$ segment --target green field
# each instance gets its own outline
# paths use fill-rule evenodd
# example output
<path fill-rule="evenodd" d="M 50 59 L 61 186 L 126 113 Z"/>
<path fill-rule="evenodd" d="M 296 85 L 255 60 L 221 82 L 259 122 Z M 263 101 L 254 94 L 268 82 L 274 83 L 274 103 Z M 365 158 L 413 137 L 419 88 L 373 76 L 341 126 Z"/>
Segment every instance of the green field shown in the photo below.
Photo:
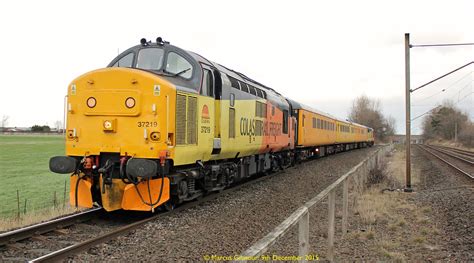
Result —
<path fill-rule="evenodd" d="M 55 191 L 57 198 L 57 202 L 62 204 L 63 201 L 65 181 L 67 181 L 67 191 L 69 192 L 69 176 L 65 175 L 55 174 L 49 171 L 49 158 L 56 155 L 65 155 L 63 136 L 55 135 L 0 135 L 0 217 L 5 217 L 14 216 L 17 211 L 17 190 L 19 190 L 21 211 L 24 210 L 25 199 L 27 199 L 27 212 L 44 208 L 48 208 L 53 206 Z M 69 194 L 67 192 L 66 197 L 67 199 Z"/>

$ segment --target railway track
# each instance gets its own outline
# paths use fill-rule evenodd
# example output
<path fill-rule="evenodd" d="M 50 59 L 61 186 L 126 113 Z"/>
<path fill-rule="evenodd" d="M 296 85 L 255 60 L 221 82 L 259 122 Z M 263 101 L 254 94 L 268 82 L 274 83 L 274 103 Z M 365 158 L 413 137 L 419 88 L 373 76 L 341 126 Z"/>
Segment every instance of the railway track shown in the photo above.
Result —
<path fill-rule="evenodd" d="M 217 198 L 221 195 L 230 193 L 253 184 L 260 182 L 274 176 L 284 173 L 286 170 L 282 170 L 271 174 L 271 176 L 264 175 L 252 180 L 247 181 L 228 189 L 203 197 L 197 201 L 186 203 L 171 211 L 158 213 L 140 220 L 122 226 L 116 227 L 109 231 L 65 247 L 55 250 L 44 255 L 33 259 L 29 259 L 28 262 L 53 262 L 62 260 L 70 256 L 87 250 L 90 248 L 103 243 L 120 236 L 124 235 L 146 223 L 177 212 L 197 206 L 203 203 Z M 0 251 L 9 247 L 12 249 L 21 250 L 24 249 L 17 246 L 17 242 L 23 241 L 27 239 L 31 239 L 35 242 L 41 242 L 45 243 L 52 242 L 41 235 L 57 231 L 59 235 L 68 235 L 60 230 L 77 224 L 92 220 L 98 216 L 104 210 L 97 208 L 62 218 L 16 230 L 0 234 Z M 15 261 L 24 261 L 24 258 L 6 257 L 3 259 Z M 35 245 L 35 247 L 43 247 L 40 245 Z M 42 249 L 44 252 L 48 249 Z M 292 167 L 287 170 L 296 168 Z"/>
<path fill-rule="evenodd" d="M 458 155 L 473 162 L 474 164 L 474 152 L 460 149 L 450 147 L 442 146 L 436 146 L 443 149 L 456 155 Z"/>
<path fill-rule="evenodd" d="M 468 157 L 470 156 L 462 155 L 458 153 L 451 148 L 447 149 L 444 147 L 435 146 L 427 145 L 418 145 L 420 148 L 434 156 L 454 169 L 471 179 L 474 179 L 474 173 L 471 171 L 474 171 L 474 161 Z M 469 154 L 470 152 L 465 151 Z"/>
<path fill-rule="evenodd" d="M 69 256 L 85 251 L 90 248 L 103 243 L 120 236 L 124 235 L 148 222 L 155 220 L 161 217 L 164 217 L 177 212 L 197 206 L 203 203 L 217 198 L 221 195 L 230 193 L 238 190 L 244 187 L 248 187 L 250 184 L 254 184 L 262 181 L 274 176 L 284 173 L 287 170 L 282 170 L 271 174 L 271 176 L 265 175 L 245 182 L 217 193 L 205 196 L 193 202 L 186 203 L 171 211 L 159 213 L 147 218 L 132 223 L 101 235 L 50 253 L 35 259 L 30 260 L 29 262 L 55 262 L 66 258 Z M 294 167 L 289 169 L 295 169 Z"/>
<path fill-rule="evenodd" d="M 48 233 L 53 231 L 57 231 L 78 223 L 84 222 L 95 218 L 98 214 L 102 212 L 102 208 L 95 208 L 86 211 L 74 214 L 64 217 L 26 227 L 11 231 L 0 234 L 0 247 L 6 246 L 27 239 Z"/>

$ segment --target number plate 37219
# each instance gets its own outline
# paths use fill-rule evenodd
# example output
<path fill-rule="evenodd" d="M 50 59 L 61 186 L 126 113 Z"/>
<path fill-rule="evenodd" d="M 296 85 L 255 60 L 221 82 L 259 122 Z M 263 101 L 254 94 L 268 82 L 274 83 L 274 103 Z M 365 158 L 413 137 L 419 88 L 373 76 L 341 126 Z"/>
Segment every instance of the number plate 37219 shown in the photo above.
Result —
<path fill-rule="evenodd" d="M 156 121 L 152 122 L 146 121 L 141 121 L 137 122 L 137 127 L 142 127 L 147 128 L 156 127 L 158 126 Z"/>

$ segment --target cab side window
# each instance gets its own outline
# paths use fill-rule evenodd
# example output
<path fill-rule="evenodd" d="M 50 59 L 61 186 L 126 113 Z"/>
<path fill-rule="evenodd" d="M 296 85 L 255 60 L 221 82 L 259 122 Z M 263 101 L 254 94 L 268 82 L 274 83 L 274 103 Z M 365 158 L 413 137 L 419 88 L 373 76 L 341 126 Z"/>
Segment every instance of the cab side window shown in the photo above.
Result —
<path fill-rule="evenodd" d="M 282 133 L 287 134 L 288 134 L 288 110 L 283 110 L 283 118 Z"/>
<path fill-rule="evenodd" d="M 213 87 L 213 76 L 211 71 L 204 68 L 203 73 L 202 85 L 201 89 L 200 94 L 205 96 L 209 96 L 213 97 L 214 96 Z"/>
<path fill-rule="evenodd" d="M 132 67 L 132 66 L 134 55 L 133 53 L 129 53 L 116 62 L 112 67 Z"/>
<path fill-rule="evenodd" d="M 187 79 L 191 78 L 193 71 L 193 66 L 184 58 L 176 53 L 172 52 L 170 52 L 167 57 L 166 67 L 166 71 L 172 74 L 178 74 L 182 77 Z"/>

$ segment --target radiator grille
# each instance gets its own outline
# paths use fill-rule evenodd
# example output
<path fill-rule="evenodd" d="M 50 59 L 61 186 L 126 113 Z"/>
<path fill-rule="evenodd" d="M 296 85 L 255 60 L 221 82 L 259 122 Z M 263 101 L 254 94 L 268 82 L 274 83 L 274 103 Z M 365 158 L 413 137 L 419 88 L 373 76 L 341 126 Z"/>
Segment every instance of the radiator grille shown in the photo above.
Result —
<path fill-rule="evenodd" d="M 229 138 L 235 138 L 235 109 L 231 108 L 229 110 Z"/>
<path fill-rule="evenodd" d="M 197 118 L 196 114 L 197 110 L 197 98 L 195 97 L 188 97 L 187 119 L 187 144 L 196 144 L 197 142 Z"/>
<path fill-rule="evenodd" d="M 185 138 L 186 134 L 186 96 L 182 95 L 177 95 L 176 102 L 176 144 L 179 145 L 185 144 L 186 142 Z"/>

